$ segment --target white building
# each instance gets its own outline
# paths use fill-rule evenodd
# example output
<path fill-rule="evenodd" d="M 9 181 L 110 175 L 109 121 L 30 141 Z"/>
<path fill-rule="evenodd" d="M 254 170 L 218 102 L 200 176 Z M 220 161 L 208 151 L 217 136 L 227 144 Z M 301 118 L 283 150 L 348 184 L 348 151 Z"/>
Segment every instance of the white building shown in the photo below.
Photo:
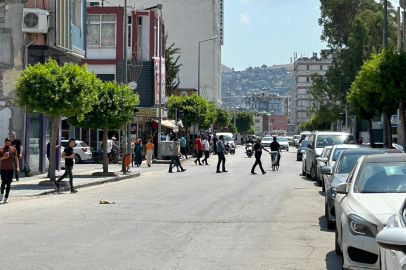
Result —
<path fill-rule="evenodd" d="M 313 83 L 310 76 L 315 73 L 324 76 L 329 68 L 332 66 L 332 62 L 334 55 L 330 54 L 324 58 L 322 57 L 318 58 L 318 53 L 313 53 L 313 57 L 310 58 L 306 57 L 297 58 L 295 55 L 294 64 L 294 69 L 291 76 L 291 114 L 290 123 L 295 125 L 295 133 L 298 133 L 299 129 L 299 125 L 303 122 L 308 122 L 311 118 L 312 97 L 309 91 Z"/>
<path fill-rule="evenodd" d="M 127 5 L 132 7 L 138 10 L 142 10 L 149 7 L 156 6 L 158 2 L 163 4 L 162 14 L 165 25 L 165 32 L 168 36 L 168 46 L 175 42 L 175 47 L 180 48 L 181 52 L 180 63 L 182 64 L 181 71 L 179 75 L 180 83 L 180 89 L 198 89 L 198 55 L 199 42 L 218 36 L 218 38 L 201 43 L 200 68 L 200 93 L 209 101 L 216 101 L 220 106 L 221 102 L 221 45 L 223 41 L 223 25 L 221 25 L 223 18 L 223 0 L 164 0 L 160 1 L 152 0 L 127 0 Z M 103 2 L 104 7 L 113 5 L 118 6 L 123 6 L 123 0 L 108 0 L 110 1 L 87 0 L 88 5 L 99 5 Z"/>

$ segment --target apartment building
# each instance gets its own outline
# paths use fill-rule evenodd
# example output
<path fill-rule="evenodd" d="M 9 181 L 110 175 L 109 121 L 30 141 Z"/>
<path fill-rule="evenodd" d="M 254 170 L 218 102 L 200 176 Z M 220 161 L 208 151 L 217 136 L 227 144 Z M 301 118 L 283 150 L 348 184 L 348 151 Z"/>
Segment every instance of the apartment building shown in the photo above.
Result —
<path fill-rule="evenodd" d="M 272 94 L 266 91 L 255 91 L 244 97 L 244 105 L 249 111 L 254 112 L 265 112 L 269 114 L 280 115 L 284 115 L 284 98 L 276 94 Z"/>
<path fill-rule="evenodd" d="M 294 69 L 291 76 L 291 100 L 292 102 L 290 123 L 295 125 L 295 133 L 299 133 L 299 127 L 300 123 L 310 121 L 311 117 L 312 97 L 310 94 L 310 88 L 313 83 L 311 79 L 311 74 L 318 74 L 324 76 L 328 70 L 332 65 L 334 54 L 329 54 L 325 52 L 322 52 L 319 57 L 317 53 L 313 53 L 312 58 L 306 57 L 297 58 L 296 53 L 294 59 Z M 321 56 L 323 55 L 328 55 L 325 57 Z"/>
<path fill-rule="evenodd" d="M 224 0 L 190 0 L 186 1 L 180 0 L 163 0 L 159 2 L 163 5 L 162 14 L 165 25 L 165 32 L 168 36 L 168 45 L 175 43 L 175 47 L 181 48 L 181 55 L 179 63 L 182 64 L 181 70 L 179 76 L 181 94 L 183 89 L 188 92 L 192 89 L 196 91 L 199 87 L 198 82 L 199 44 L 200 42 L 200 93 L 209 101 L 215 101 L 219 106 L 221 103 L 221 47 L 224 41 L 224 24 L 223 20 L 224 4 Z M 127 5 L 132 7 L 135 10 L 142 10 L 152 6 L 156 6 L 157 2 L 153 0 L 127 0 Z M 87 0 L 88 6 L 104 5 L 104 7 L 119 6 L 123 6 L 123 1 L 119 0 L 100 1 L 96 0 Z M 210 40 L 213 36 L 218 38 Z"/>
<path fill-rule="evenodd" d="M 85 45 L 86 27 L 86 2 L 79 0 L 61 0 L 57 1 L 41 0 L 16 0 L 14 1 L 0 1 L 0 124 L 0 140 L 4 140 L 12 130 L 16 131 L 17 137 L 21 139 L 24 149 L 24 158 L 33 173 L 44 172 L 48 166 L 46 156 L 46 144 L 49 139 L 51 120 L 44 115 L 36 113 L 27 114 L 12 101 L 15 97 L 15 88 L 14 84 L 21 72 L 26 66 L 46 62 L 50 57 L 60 64 L 67 63 L 76 63 L 84 59 L 86 51 Z"/>

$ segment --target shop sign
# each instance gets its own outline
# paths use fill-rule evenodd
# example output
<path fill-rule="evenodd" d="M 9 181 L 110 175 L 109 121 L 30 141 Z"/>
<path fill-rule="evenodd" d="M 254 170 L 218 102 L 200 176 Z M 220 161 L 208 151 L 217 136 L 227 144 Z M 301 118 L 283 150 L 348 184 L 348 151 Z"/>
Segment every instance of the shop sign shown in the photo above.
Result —
<path fill-rule="evenodd" d="M 153 58 L 154 64 L 154 71 L 155 75 L 154 77 L 155 103 L 156 105 L 159 104 L 160 100 L 159 99 L 159 85 L 160 79 L 159 81 L 160 76 L 159 71 L 159 58 L 155 57 Z M 162 98 L 165 97 L 165 88 L 166 84 L 165 80 L 166 76 L 165 75 L 165 58 L 161 58 L 161 96 Z"/>
<path fill-rule="evenodd" d="M 224 0 L 220 0 L 219 3 L 219 44 L 222 45 L 224 44 L 224 10 Z"/>
<path fill-rule="evenodd" d="M 152 110 L 150 109 L 139 109 L 138 114 L 137 112 L 137 116 L 154 116 L 154 114 Z"/>

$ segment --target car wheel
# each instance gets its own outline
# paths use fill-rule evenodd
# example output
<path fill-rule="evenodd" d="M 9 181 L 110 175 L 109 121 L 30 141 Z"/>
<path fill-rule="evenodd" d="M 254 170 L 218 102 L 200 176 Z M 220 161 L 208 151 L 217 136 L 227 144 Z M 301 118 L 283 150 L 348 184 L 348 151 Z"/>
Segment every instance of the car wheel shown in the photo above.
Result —
<path fill-rule="evenodd" d="M 335 223 L 329 220 L 328 209 L 328 207 L 326 203 L 325 206 L 325 215 L 327 223 L 327 228 L 331 230 L 335 229 Z"/>
<path fill-rule="evenodd" d="M 287 148 L 286 150 L 288 153 L 289 149 L 289 148 Z"/>
<path fill-rule="evenodd" d="M 297 161 L 301 161 L 301 159 L 297 154 Z"/>
<path fill-rule="evenodd" d="M 302 176 L 307 176 L 304 168 L 302 164 Z"/>
<path fill-rule="evenodd" d="M 75 163 L 78 164 L 82 161 L 81 160 L 80 155 L 76 154 L 75 157 Z"/>
<path fill-rule="evenodd" d="M 314 180 L 318 180 L 316 178 L 316 175 L 314 165 L 312 165 L 310 169 L 310 178 Z"/>
<path fill-rule="evenodd" d="M 338 231 L 336 227 L 335 232 L 335 251 L 337 255 L 342 255 L 341 247 L 340 246 L 338 242 Z"/>

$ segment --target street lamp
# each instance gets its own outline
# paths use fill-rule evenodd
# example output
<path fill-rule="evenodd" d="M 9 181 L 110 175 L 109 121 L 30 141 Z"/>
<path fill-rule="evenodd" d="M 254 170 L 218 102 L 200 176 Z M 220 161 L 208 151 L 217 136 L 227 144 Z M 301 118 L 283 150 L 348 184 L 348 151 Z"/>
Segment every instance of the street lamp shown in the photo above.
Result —
<path fill-rule="evenodd" d="M 200 48 L 201 43 L 216 39 L 219 37 L 217 36 L 213 37 L 209 39 L 205 40 L 199 42 L 198 51 L 198 96 L 200 96 Z"/>

